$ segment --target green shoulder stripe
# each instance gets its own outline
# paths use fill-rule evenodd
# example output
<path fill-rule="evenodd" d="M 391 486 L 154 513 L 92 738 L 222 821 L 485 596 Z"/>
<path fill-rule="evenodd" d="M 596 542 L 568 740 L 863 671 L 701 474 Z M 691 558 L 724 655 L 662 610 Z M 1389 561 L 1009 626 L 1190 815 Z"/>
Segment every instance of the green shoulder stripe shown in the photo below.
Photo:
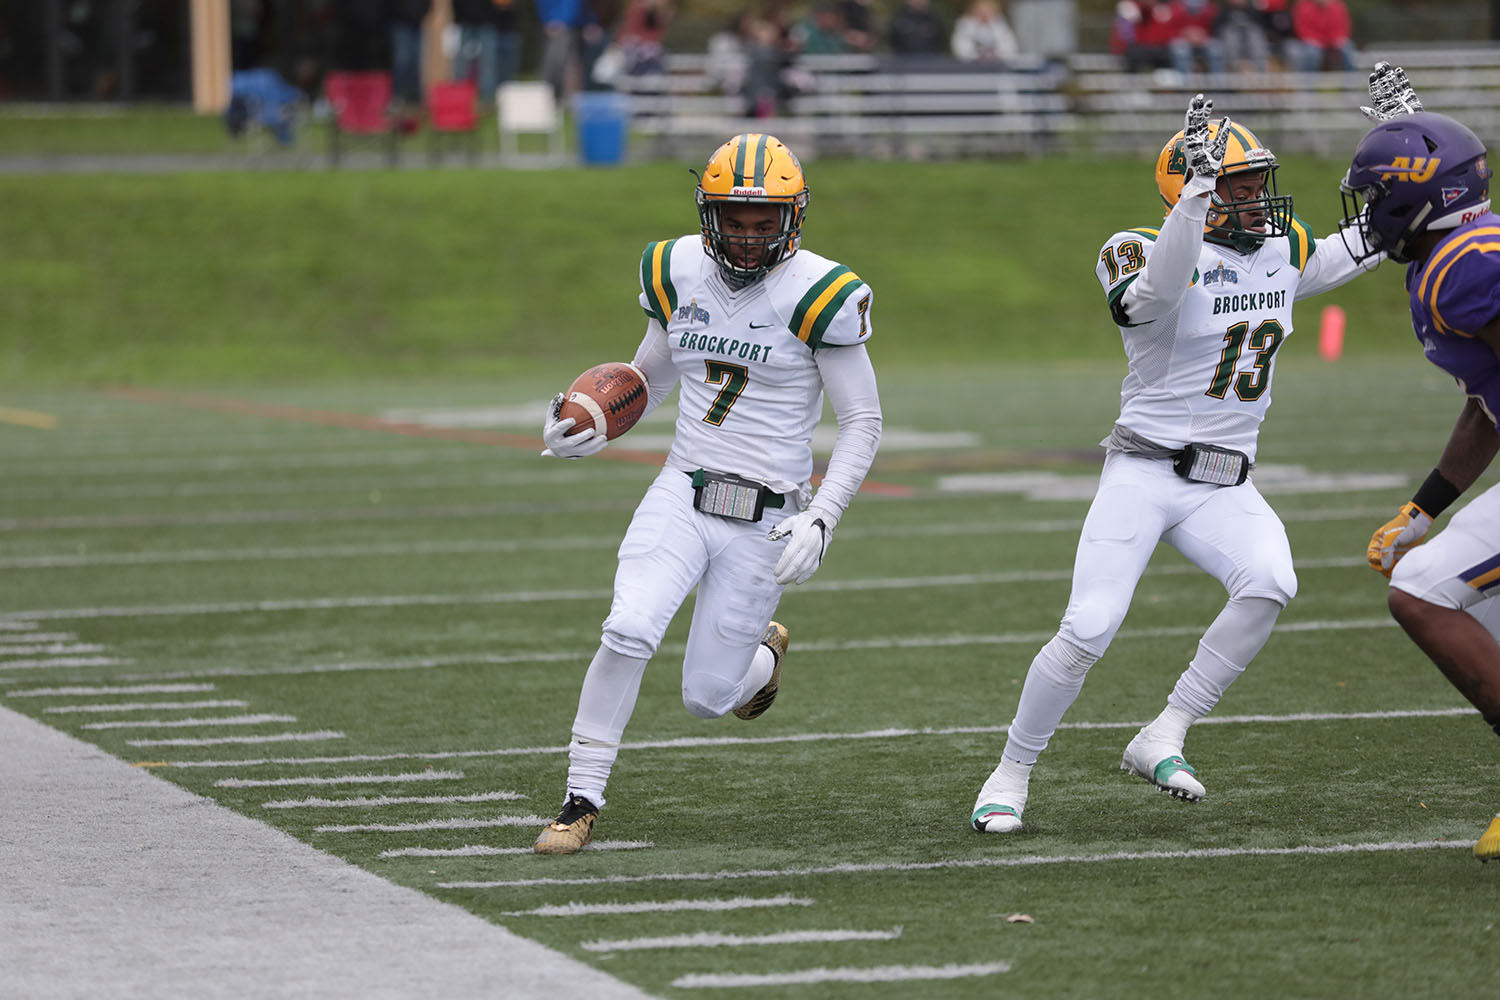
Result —
<path fill-rule="evenodd" d="M 1159 237 L 1160 229 L 1145 227 L 1140 227 L 1127 230 L 1128 232 L 1143 236 L 1154 241 Z"/>
<path fill-rule="evenodd" d="M 1305 223 L 1295 213 L 1291 218 L 1288 234 L 1288 238 L 1292 257 L 1292 262 L 1299 270 L 1303 270 L 1315 247 L 1315 240 Z"/>
<path fill-rule="evenodd" d="M 665 328 L 677 304 L 677 295 L 671 280 L 670 269 L 670 254 L 677 239 L 651 243 L 646 248 L 641 259 L 641 283 L 649 303 L 648 314 L 656 319 Z"/>
<path fill-rule="evenodd" d="M 808 290 L 794 309 L 789 327 L 793 334 L 813 349 L 820 346 L 823 334 L 850 295 L 863 284 L 862 280 L 847 267 L 840 265 L 833 268 Z"/>

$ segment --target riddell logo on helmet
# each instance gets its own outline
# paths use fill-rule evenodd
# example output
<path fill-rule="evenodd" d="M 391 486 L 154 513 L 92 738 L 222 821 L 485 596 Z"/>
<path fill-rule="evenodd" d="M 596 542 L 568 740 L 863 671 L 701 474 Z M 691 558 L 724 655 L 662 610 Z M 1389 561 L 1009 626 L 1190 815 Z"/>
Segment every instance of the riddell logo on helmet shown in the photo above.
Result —
<path fill-rule="evenodd" d="M 1424 183 L 1433 177 L 1441 163 L 1441 159 L 1434 157 L 1395 157 L 1390 164 L 1378 166 L 1371 169 L 1379 173 L 1380 180 L 1408 181 L 1418 183 Z"/>
<path fill-rule="evenodd" d="M 734 187 L 731 192 L 732 195 L 765 195 L 767 191 L 762 187 Z"/>

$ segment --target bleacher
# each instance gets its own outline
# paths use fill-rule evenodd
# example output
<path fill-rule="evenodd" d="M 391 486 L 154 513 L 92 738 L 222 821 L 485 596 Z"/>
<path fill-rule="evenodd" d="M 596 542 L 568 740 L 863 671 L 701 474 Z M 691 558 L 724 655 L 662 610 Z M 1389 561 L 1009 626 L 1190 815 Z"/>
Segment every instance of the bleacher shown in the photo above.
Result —
<path fill-rule="evenodd" d="M 706 55 L 670 55 L 665 74 L 620 78 L 615 85 L 630 95 L 634 131 L 648 139 L 651 156 L 699 155 L 705 143 L 740 131 L 772 131 L 810 158 L 822 155 L 928 158 L 1082 152 L 1151 154 L 1180 126 L 1188 97 L 1200 91 L 1213 96 L 1217 110 L 1246 123 L 1278 151 L 1332 155 L 1347 151 L 1368 126 L 1357 107 L 1368 102 L 1367 73 L 1378 59 L 1405 66 L 1427 107 L 1460 117 L 1484 139 L 1500 138 L 1500 45 L 1372 46 L 1360 55 L 1360 68 L 1354 72 L 1181 74 L 1168 70 L 1129 74 L 1113 55 L 1086 53 L 1048 64 L 1039 60 L 992 70 L 946 59 L 907 61 L 864 55 L 810 56 L 798 61 L 791 77 L 798 87 L 775 118 L 749 118 L 742 97 L 721 92 L 722 66 L 710 68 Z"/>

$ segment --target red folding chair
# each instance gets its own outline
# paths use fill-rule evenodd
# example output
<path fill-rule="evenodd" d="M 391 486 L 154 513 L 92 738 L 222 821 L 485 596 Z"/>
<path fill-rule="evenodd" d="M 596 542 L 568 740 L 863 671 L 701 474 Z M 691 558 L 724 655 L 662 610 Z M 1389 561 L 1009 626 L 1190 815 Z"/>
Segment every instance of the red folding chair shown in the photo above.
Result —
<path fill-rule="evenodd" d="M 375 137 L 383 139 L 389 163 L 394 166 L 397 158 L 396 131 L 389 109 L 392 93 L 392 75 L 385 71 L 367 71 L 353 72 L 336 71 L 326 74 L 324 92 L 334 112 L 330 137 L 330 161 L 337 166 L 341 158 L 344 137 Z"/>
<path fill-rule="evenodd" d="M 436 161 L 440 143 L 449 138 L 468 142 L 470 159 L 477 159 L 479 118 L 477 110 L 477 87 L 471 80 L 433 83 L 426 94 L 426 106 L 429 129 L 429 158 Z"/>

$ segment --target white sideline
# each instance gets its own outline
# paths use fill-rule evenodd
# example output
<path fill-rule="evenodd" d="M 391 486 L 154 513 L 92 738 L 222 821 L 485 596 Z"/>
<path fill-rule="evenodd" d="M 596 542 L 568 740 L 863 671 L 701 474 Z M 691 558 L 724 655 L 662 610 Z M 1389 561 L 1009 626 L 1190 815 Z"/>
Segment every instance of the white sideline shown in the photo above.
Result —
<path fill-rule="evenodd" d="M 392 1000 L 409 997 L 479 998 L 548 995 L 560 981 L 592 1000 L 641 1000 L 647 993 L 430 896 L 394 884 L 109 756 L 96 748 L 0 706 L 0 787 L 3 791 L 6 850 L 0 852 L 0 996 L 63 998 L 183 996 L 267 1000 L 304 996 L 332 1000 Z"/>
<path fill-rule="evenodd" d="M 520 815 L 505 814 L 487 818 L 469 818 L 465 817 L 429 820 L 406 823 L 384 824 L 377 823 L 365 824 L 322 825 L 313 828 L 315 833 L 404 832 L 424 830 L 447 830 L 518 826 L 543 826 L 550 822 L 552 818 L 533 815 Z"/>
<path fill-rule="evenodd" d="M 377 808 L 395 805 L 476 803 L 525 799 L 527 795 L 508 791 L 492 791 L 479 793 L 431 796 L 389 796 L 357 797 L 345 799 L 333 799 L 314 797 L 292 800 L 274 800 L 261 803 L 263 809 L 325 808 Z"/>
<path fill-rule="evenodd" d="M 10 698 L 33 697 L 88 696 L 117 694 L 184 693 L 209 692 L 217 689 L 214 683 L 166 683 L 162 684 L 95 685 L 79 685 L 23 689 L 8 692 L 6 696 Z"/>
<path fill-rule="evenodd" d="M 42 710 L 44 714 L 62 714 L 176 710 L 211 708 L 248 707 L 249 702 L 242 699 L 208 700 L 172 702 L 100 703 L 47 707 Z"/>
<path fill-rule="evenodd" d="M 130 728 L 210 728 L 224 726 L 251 726 L 274 722 L 280 723 L 297 721 L 297 716 L 273 713 L 260 713 L 233 716 L 186 718 L 169 720 L 151 719 L 108 720 L 83 724 L 80 728 L 87 730 L 110 730 Z"/>
<path fill-rule="evenodd" d="M 398 857 L 417 857 L 434 858 L 518 855 L 534 853 L 532 847 L 519 847 L 499 848 L 488 845 L 467 845 L 457 848 L 434 848 L 412 847 L 388 849 L 380 852 L 378 856 L 383 858 Z M 582 849 L 587 852 L 645 849 L 655 847 L 653 841 L 607 841 L 593 840 Z"/>
<path fill-rule="evenodd" d="M 1092 864 L 1135 861 L 1198 860 L 1238 857 L 1317 856 L 1439 849 L 1471 849 L 1475 840 L 1432 841 L 1313 845 L 1300 845 L 1282 848 L 1212 848 L 1168 851 L 1118 852 L 1089 855 L 1037 856 L 994 856 L 921 862 L 868 862 L 776 869 L 726 870 L 715 872 L 668 872 L 644 875 L 620 875 L 570 878 L 545 878 L 435 883 L 438 888 L 489 889 L 547 886 L 578 886 L 665 882 L 707 882 L 767 878 L 804 878 L 809 876 L 968 869 L 1007 868 L 1068 864 Z"/>
<path fill-rule="evenodd" d="M 379 784 L 462 779 L 466 775 L 461 771 L 424 770 L 424 771 L 399 774 L 373 774 L 330 776 L 298 776 L 270 779 L 225 778 L 214 782 L 215 787 L 235 788 L 330 785 L 353 784 Z"/>
<path fill-rule="evenodd" d="M 345 733 L 334 731 L 324 730 L 309 732 L 285 732 L 277 734 L 200 738 L 180 738 L 142 739 L 126 740 L 127 745 L 137 747 L 168 746 L 203 746 L 245 744 L 258 744 L 282 742 L 310 742 L 341 739 L 345 739 Z"/>
<path fill-rule="evenodd" d="M 833 982 L 846 983 L 864 983 L 951 979 L 991 975 L 1010 971 L 1011 965 L 1005 962 L 951 964 L 943 966 L 900 966 L 825 968 L 821 967 L 793 972 L 758 974 L 713 973 L 684 975 L 672 981 L 671 986 L 678 988 L 712 988 L 799 985 Z"/>
<path fill-rule="evenodd" d="M 707 932 L 669 936 L 583 941 L 579 946 L 586 951 L 599 952 L 685 948 L 739 947 L 760 945 L 857 941 L 886 941 L 900 938 L 903 928 L 898 926 L 887 931 L 829 930 L 788 931 L 756 935 L 743 935 Z"/>
<path fill-rule="evenodd" d="M 782 894 L 771 897 L 739 897 L 728 899 L 683 899 L 621 903 L 600 903 L 570 902 L 562 904 L 546 904 L 528 910 L 506 911 L 505 916 L 539 916 L 543 917 L 641 913 L 652 912 L 718 912 L 746 909 L 775 908 L 790 906 L 811 907 L 815 900 Z M 453 887 L 466 887 L 466 883 L 453 883 Z"/>

